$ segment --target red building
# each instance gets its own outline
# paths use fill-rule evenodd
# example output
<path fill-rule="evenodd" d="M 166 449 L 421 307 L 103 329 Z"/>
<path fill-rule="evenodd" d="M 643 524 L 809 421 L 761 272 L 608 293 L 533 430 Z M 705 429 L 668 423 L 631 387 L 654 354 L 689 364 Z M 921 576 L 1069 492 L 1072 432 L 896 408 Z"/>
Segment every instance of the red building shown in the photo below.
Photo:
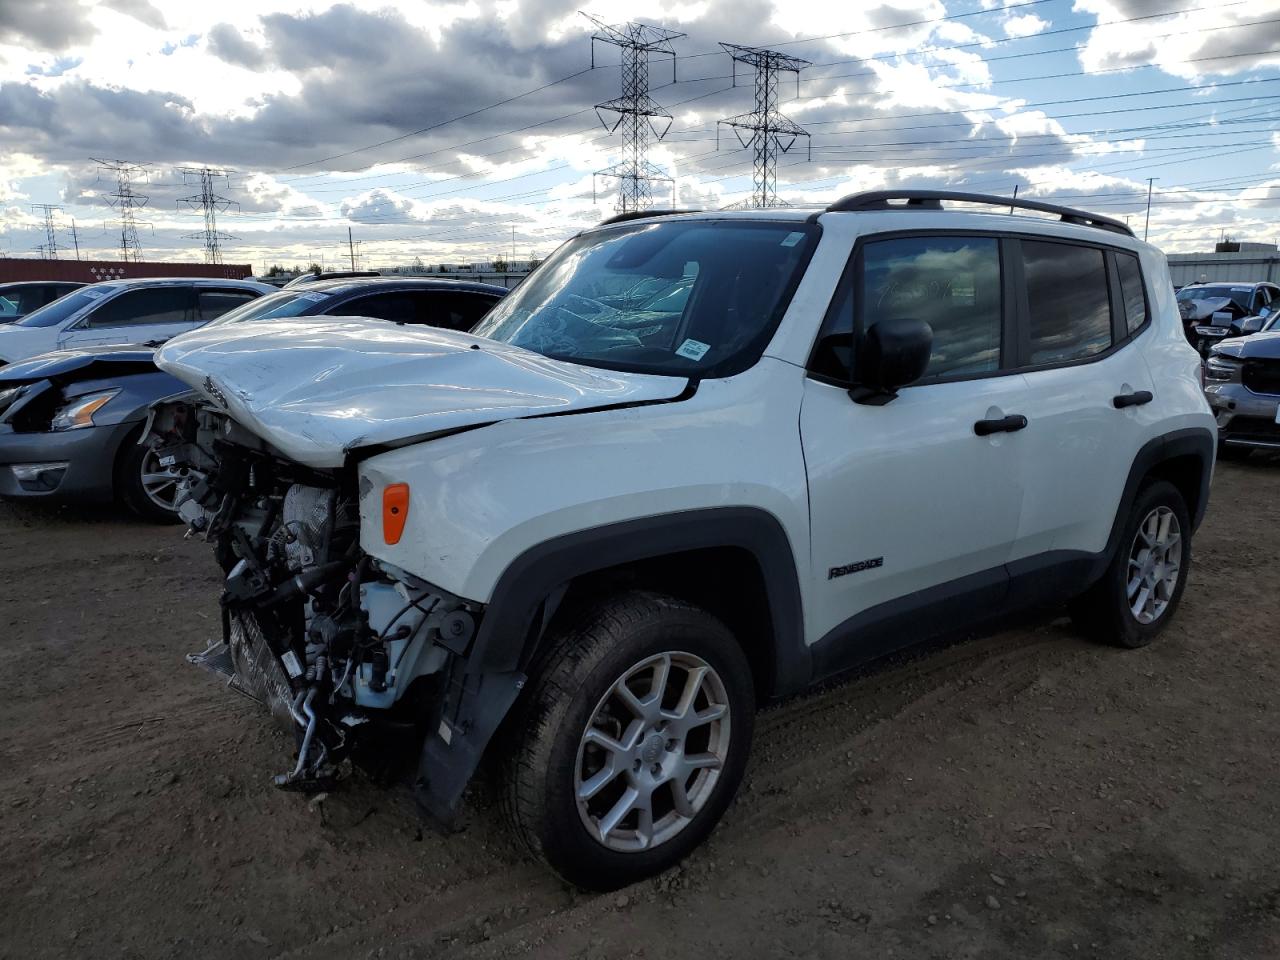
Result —
<path fill-rule="evenodd" d="M 242 279 L 253 275 L 250 264 L 213 264 L 182 262 L 128 262 L 122 261 L 19 258 L 0 258 L 0 282 L 56 280 L 91 283 L 104 280 L 158 277 L 205 277 L 229 279 Z"/>

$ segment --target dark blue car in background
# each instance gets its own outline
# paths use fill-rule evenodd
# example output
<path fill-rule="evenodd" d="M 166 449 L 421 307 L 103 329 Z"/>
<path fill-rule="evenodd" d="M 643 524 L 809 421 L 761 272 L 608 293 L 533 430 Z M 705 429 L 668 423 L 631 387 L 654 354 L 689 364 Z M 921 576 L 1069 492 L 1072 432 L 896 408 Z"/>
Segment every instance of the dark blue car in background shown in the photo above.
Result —
<path fill-rule="evenodd" d="M 98 502 L 121 501 L 139 515 L 157 521 L 172 521 L 177 477 L 161 465 L 153 452 L 139 443 L 151 403 L 190 389 L 154 366 L 154 343 L 143 347 L 100 346 L 54 352 L 0 368 L 0 497 Z M 364 278 L 322 281 L 266 295 L 224 315 L 215 324 L 304 316 L 359 316 L 468 331 L 506 292 L 505 288 L 481 283 L 427 278 Z"/>

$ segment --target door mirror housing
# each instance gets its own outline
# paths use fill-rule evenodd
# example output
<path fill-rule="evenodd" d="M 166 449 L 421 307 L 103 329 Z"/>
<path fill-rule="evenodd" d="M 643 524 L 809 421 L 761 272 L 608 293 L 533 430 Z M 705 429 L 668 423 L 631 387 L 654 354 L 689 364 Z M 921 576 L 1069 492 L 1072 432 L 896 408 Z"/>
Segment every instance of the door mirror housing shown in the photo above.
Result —
<path fill-rule="evenodd" d="M 1260 331 L 1266 319 L 1261 316 L 1256 316 L 1245 319 L 1241 324 L 1240 328 L 1242 335 L 1250 335 Z"/>
<path fill-rule="evenodd" d="M 917 319 L 893 318 L 876 322 L 866 330 L 855 350 L 855 383 L 848 393 L 855 402 L 871 405 L 883 405 L 896 397 L 898 388 L 914 382 L 923 376 L 930 360 L 932 344 L 932 330 L 928 323 Z"/>

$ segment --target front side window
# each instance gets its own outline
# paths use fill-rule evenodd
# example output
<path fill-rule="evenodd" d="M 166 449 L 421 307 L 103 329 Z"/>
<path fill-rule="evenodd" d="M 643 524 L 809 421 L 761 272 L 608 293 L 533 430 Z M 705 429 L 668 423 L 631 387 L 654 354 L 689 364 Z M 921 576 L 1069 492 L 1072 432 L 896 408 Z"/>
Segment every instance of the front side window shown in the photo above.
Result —
<path fill-rule="evenodd" d="M 1147 307 L 1139 261 L 1135 255 L 1117 252 L 1115 256 L 1119 277 L 1124 308 L 1125 321 L 1127 332 L 1131 334 L 1138 330 L 1147 320 Z"/>
<path fill-rule="evenodd" d="M 1029 311 L 1030 339 L 1030 364 L 1036 365 L 1066 362 L 1105 352 L 1112 344 L 1110 301 L 1103 250 L 1097 248 L 1054 242 L 1025 240 L 1021 243 Z"/>
<path fill-rule="evenodd" d="M 890 239 L 866 244 L 863 250 L 862 294 L 860 307 L 861 329 L 866 330 L 875 322 L 891 319 L 911 319 L 927 321 L 933 332 L 933 346 L 925 378 L 975 375 L 999 370 L 1000 359 L 1002 304 L 999 240 L 991 237 L 922 236 Z"/>
<path fill-rule="evenodd" d="M 193 321 L 193 290 L 188 286 L 166 286 L 128 290 L 107 301 L 88 316 L 88 327 L 101 328 L 185 323 Z"/>
<path fill-rule="evenodd" d="M 649 220 L 588 233 L 570 241 L 482 319 L 473 334 L 518 346 L 552 358 L 611 369 L 686 377 L 721 377 L 740 372 L 756 362 L 780 320 L 819 236 L 817 225 L 796 221 L 707 220 Z"/>

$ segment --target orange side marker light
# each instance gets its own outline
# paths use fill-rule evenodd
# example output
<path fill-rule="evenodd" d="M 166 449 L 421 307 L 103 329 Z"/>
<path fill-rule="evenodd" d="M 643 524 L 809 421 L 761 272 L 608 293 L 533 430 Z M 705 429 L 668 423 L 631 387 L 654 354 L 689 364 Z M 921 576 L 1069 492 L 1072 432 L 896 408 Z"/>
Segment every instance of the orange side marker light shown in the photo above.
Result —
<path fill-rule="evenodd" d="M 408 515 L 410 490 L 408 484 L 398 483 L 385 486 L 383 497 L 383 529 L 385 542 L 389 545 L 398 544 L 402 536 Z"/>

